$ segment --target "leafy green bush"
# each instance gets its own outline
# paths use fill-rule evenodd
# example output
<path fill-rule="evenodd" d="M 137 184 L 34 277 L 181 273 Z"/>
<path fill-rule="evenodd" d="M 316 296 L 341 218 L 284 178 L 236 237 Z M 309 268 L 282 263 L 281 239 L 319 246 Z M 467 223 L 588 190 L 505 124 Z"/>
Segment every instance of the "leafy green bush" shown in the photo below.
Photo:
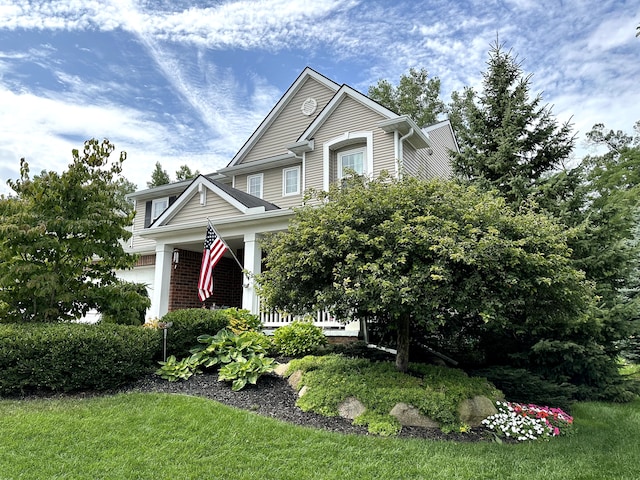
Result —
<path fill-rule="evenodd" d="M 274 333 L 273 338 L 274 346 L 279 353 L 286 356 L 302 356 L 313 352 L 318 348 L 327 344 L 327 340 L 321 328 L 318 327 L 309 322 L 296 320 L 289 325 L 278 328 Z"/>
<path fill-rule="evenodd" d="M 266 339 L 263 334 L 256 332 L 243 332 L 238 335 L 227 329 L 223 329 L 214 335 L 202 335 L 197 338 L 198 342 L 202 344 L 190 350 L 192 355 L 179 361 L 173 355 L 165 362 L 158 362 L 163 366 L 155 373 L 170 381 L 185 380 L 195 373 L 199 373 L 199 367 L 208 368 L 221 366 L 219 373 L 219 380 L 233 381 L 232 390 L 237 391 L 245 387 L 247 383 L 255 384 L 262 374 L 274 371 L 274 359 L 264 357 L 267 351 L 263 345 Z"/>
<path fill-rule="evenodd" d="M 238 335 L 226 329 L 222 329 L 215 336 L 207 335 L 200 335 L 197 340 L 201 345 L 194 347 L 191 351 L 198 360 L 199 364 L 206 368 L 221 364 L 225 364 L 237 361 L 245 361 L 253 357 L 262 355 L 263 356 L 267 353 L 261 342 L 253 332 L 245 332 Z"/>
<path fill-rule="evenodd" d="M 338 406 L 348 397 L 354 396 L 365 405 L 368 411 L 356 420 L 361 425 L 368 424 L 370 432 L 391 434 L 395 427 L 388 413 L 398 403 L 407 403 L 417 408 L 421 413 L 439 423 L 444 431 L 458 430 L 461 425 L 458 416 L 458 407 L 463 400 L 482 395 L 494 400 L 502 398 L 502 393 L 485 379 L 468 377 L 462 370 L 423 364 L 410 364 L 412 374 L 398 373 L 393 362 L 371 362 L 365 359 L 346 358 L 340 355 L 329 355 L 320 357 L 309 356 L 291 361 L 287 374 L 300 370 L 304 372 L 301 384 L 310 388 L 296 403 L 303 411 L 311 411 L 328 416 L 338 415 Z"/>
<path fill-rule="evenodd" d="M 99 311 L 102 315 L 102 321 L 108 323 L 113 323 L 125 325 L 140 325 L 144 324 L 146 311 L 151 305 L 147 290 L 146 285 L 142 283 L 135 283 L 122 281 L 118 281 L 116 284 L 104 286 L 96 293 L 98 297 Z"/>
<path fill-rule="evenodd" d="M 197 340 L 198 336 L 206 334 L 212 335 L 216 333 L 220 330 L 228 326 L 228 317 L 224 310 L 213 310 L 197 308 L 171 311 L 162 317 L 163 322 L 173 322 L 167 333 L 167 353 L 179 358 L 185 357 L 190 355 L 190 349 L 197 345 Z"/>
<path fill-rule="evenodd" d="M 186 380 L 196 373 L 200 373 L 198 369 L 199 364 L 195 355 L 178 360 L 173 354 L 166 359 L 168 360 L 157 362 L 162 366 L 155 373 L 171 383 L 179 380 Z"/>
<path fill-rule="evenodd" d="M 107 390 L 127 383 L 151 371 L 154 359 L 160 354 L 161 344 L 159 332 L 138 327 L 109 324 L 0 324 L 0 395 L 13 394 L 38 390 L 51 391 Z"/>
<path fill-rule="evenodd" d="M 219 381 L 232 381 L 232 391 L 238 391 L 245 387 L 247 383 L 255 384 L 262 374 L 274 371 L 274 359 L 260 355 L 254 356 L 244 360 L 237 360 L 227 364 L 220 368 L 219 373 Z"/>
<path fill-rule="evenodd" d="M 248 331 L 262 331 L 263 326 L 258 315 L 251 314 L 248 310 L 233 308 L 230 308 L 223 310 L 228 319 L 228 328 L 233 332 L 237 334 Z"/>

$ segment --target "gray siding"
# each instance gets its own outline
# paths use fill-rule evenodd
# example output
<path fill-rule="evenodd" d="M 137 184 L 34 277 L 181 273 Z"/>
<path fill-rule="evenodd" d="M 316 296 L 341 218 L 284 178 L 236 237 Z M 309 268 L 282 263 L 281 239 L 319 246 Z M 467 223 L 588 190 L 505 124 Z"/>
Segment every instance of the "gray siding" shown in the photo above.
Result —
<path fill-rule="evenodd" d="M 300 135 L 317 116 L 333 96 L 335 92 L 312 78 L 308 78 L 283 109 L 280 114 L 266 130 L 258 141 L 245 155 L 241 163 L 247 163 L 288 153 L 285 146 L 296 142 Z M 304 115 L 301 111 L 301 104 L 309 97 L 313 97 L 317 102 L 317 108 L 311 116 Z"/>
<path fill-rule="evenodd" d="M 456 146 L 449 125 L 447 124 L 433 130 L 428 133 L 433 154 L 429 157 L 430 168 L 434 176 L 444 178 L 450 178 L 453 174 L 450 156 L 450 151 L 456 151 Z"/>
<path fill-rule="evenodd" d="M 167 224 L 172 225 L 185 224 L 202 221 L 208 217 L 212 219 L 217 218 L 225 218 L 240 215 L 242 212 L 210 190 L 207 190 L 206 206 L 200 205 L 200 201 L 199 194 L 196 192 L 180 210 Z"/>
<path fill-rule="evenodd" d="M 295 166 L 300 166 L 300 164 L 287 165 L 287 166 L 268 169 L 258 173 L 263 173 L 263 199 L 276 205 L 282 208 L 286 208 L 301 205 L 303 194 L 293 195 L 283 196 L 283 170 Z M 235 188 L 245 192 L 247 191 L 247 177 L 256 173 L 236 175 L 235 180 Z"/>
<path fill-rule="evenodd" d="M 388 170 L 391 174 L 395 173 L 395 164 L 393 138 L 393 134 L 387 134 L 375 125 L 385 117 L 350 97 L 346 96 L 341 102 L 326 121 L 318 130 L 315 135 L 315 150 L 306 154 L 306 188 L 323 189 L 323 144 L 347 132 L 366 131 L 373 131 L 373 163 L 374 175 L 378 175 L 381 170 Z"/>
<path fill-rule="evenodd" d="M 155 251 L 155 241 L 140 237 L 135 233 L 144 230 L 145 215 L 146 201 L 136 201 L 136 212 L 133 224 L 133 237 L 126 243 L 137 251 L 140 250 L 144 250 Z"/>

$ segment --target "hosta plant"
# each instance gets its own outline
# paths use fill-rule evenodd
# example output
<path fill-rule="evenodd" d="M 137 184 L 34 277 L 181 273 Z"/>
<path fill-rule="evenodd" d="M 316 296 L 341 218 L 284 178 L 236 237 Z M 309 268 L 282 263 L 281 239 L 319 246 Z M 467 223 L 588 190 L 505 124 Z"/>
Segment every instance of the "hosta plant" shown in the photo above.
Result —
<path fill-rule="evenodd" d="M 272 372 L 275 367 L 275 363 L 274 359 L 261 356 L 255 356 L 246 360 L 229 363 L 220 368 L 218 379 L 220 381 L 232 381 L 232 391 L 238 391 L 245 387 L 247 383 L 256 384 L 259 377 L 263 374 Z"/>
<path fill-rule="evenodd" d="M 262 374 L 273 371 L 275 367 L 273 359 L 265 357 L 267 341 L 265 341 L 264 335 L 254 332 L 244 332 L 238 335 L 224 328 L 215 335 L 202 335 L 197 338 L 201 345 L 191 350 L 192 355 L 179 361 L 173 356 L 169 357 L 166 362 L 159 362 L 162 366 L 156 373 L 169 381 L 186 380 L 195 373 L 200 373 L 200 368 L 220 367 L 219 376 L 220 381 L 233 381 L 232 390 L 237 391 L 245 387 L 247 383 L 255 384 Z"/>
<path fill-rule="evenodd" d="M 203 344 L 191 350 L 191 351 L 203 367 L 208 368 L 214 366 L 238 361 L 243 362 L 255 356 L 264 356 L 267 352 L 263 343 L 253 333 L 247 332 L 236 334 L 231 331 L 226 329 L 222 329 L 215 335 L 202 335 L 198 337 L 198 342 Z"/>
<path fill-rule="evenodd" d="M 199 373 L 199 364 L 197 359 L 194 355 L 182 359 L 178 361 L 174 355 L 170 355 L 165 362 L 161 361 L 160 362 L 161 367 L 155 373 L 164 379 L 172 382 L 180 380 L 186 380 L 191 377 L 194 373 Z"/>
<path fill-rule="evenodd" d="M 482 423 L 496 433 L 496 435 L 521 441 L 543 439 L 547 440 L 552 436 L 566 435 L 570 430 L 573 423 L 573 418 L 561 409 L 531 404 L 527 405 L 509 402 L 496 402 L 498 413 L 487 418 Z"/>

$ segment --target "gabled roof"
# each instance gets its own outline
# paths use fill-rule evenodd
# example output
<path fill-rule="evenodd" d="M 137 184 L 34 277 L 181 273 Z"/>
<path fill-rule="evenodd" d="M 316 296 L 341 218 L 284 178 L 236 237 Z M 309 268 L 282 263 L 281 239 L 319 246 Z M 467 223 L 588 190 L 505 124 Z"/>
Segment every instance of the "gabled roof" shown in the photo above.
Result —
<path fill-rule="evenodd" d="M 318 130 L 329 118 L 345 97 L 350 97 L 356 101 L 375 111 L 388 119 L 380 122 L 378 126 L 388 132 L 398 130 L 403 136 L 413 130 L 412 136 L 408 141 L 416 148 L 424 148 L 430 145 L 426 136 L 413 120 L 406 116 L 399 115 L 349 86 L 344 83 L 330 101 L 305 131 L 301 134 L 296 143 L 299 144 L 312 140 L 315 134 Z"/>
<path fill-rule="evenodd" d="M 449 119 L 444 120 L 436 123 L 422 128 L 422 130 L 428 136 L 430 132 L 442 128 L 446 129 L 450 135 L 453 143 L 455 147 L 455 151 L 458 152 L 460 151 L 459 145 L 452 125 Z"/>
<path fill-rule="evenodd" d="M 202 175 L 198 175 L 192 182 L 180 195 L 173 204 L 166 209 L 150 226 L 151 229 L 165 224 L 173 218 L 193 196 L 205 188 L 211 191 L 241 212 L 243 214 L 275 210 L 281 210 L 278 206 L 254 196 L 234 188 L 218 181 L 212 180 Z"/>
<path fill-rule="evenodd" d="M 259 140 L 264 133 L 278 116 L 289 102 L 292 97 L 296 94 L 309 77 L 313 78 L 333 91 L 338 91 L 341 86 L 321 74 L 310 68 L 306 67 L 273 108 L 233 158 L 227 167 L 232 167 L 239 163 L 243 157 Z"/>

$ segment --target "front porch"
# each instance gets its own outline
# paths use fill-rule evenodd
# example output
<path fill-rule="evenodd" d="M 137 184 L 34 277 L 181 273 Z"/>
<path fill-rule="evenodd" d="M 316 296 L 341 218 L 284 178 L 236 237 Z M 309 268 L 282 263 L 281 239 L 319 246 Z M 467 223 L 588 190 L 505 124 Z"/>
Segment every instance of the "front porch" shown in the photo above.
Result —
<path fill-rule="evenodd" d="M 161 318 L 166 312 L 189 308 L 225 308 L 230 307 L 243 308 L 260 317 L 266 333 L 272 333 L 275 329 L 293 322 L 297 317 L 273 311 L 269 312 L 262 309 L 260 299 L 255 290 L 253 279 L 247 277 L 229 252 L 218 262 L 213 272 L 213 295 L 203 303 L 198 298 L 197 287 L 202 257 L 202 239 L 198 243 L 186 242 L 177 242 L 160 245 L 156 248 L 154 285 L 159 287 L 152 290 L 152 305 L 150 314 L 151 318 Z M 248 272 L 259 273 L 263 264 L 262 252 L 259 242 L 259 235 L 251 234 L 238 237 L 225 237 L 227 245 Z M 358 337 L 359 327 L 357 322 L 343 324 L 327 312 L 317 312 L 312 323 L 323 329 L 327 337 Z"/>

